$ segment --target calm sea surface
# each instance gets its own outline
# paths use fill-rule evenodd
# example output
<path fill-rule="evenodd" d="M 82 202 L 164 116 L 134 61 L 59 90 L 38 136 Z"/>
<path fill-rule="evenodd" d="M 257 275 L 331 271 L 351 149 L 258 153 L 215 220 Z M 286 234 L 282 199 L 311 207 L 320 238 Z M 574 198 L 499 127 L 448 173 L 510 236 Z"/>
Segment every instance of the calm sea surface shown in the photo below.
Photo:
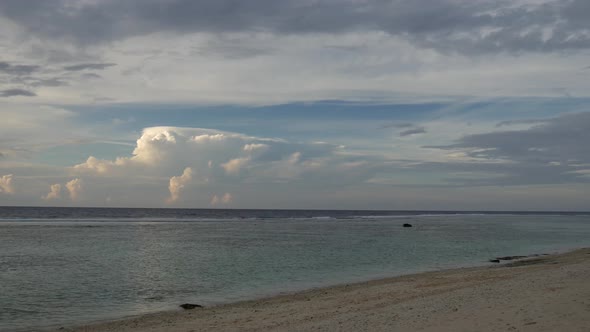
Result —
<path fill-rule="evenodd" d="M 315 287 L 444 268 L 487 264 L 488 259 L 495 256 L 554 252 L 590 246 L 590 213 L 476 213 L 400 211 L 320 211 L 236 210 L 16 208 L 0 207 L 0 330 L 7 331 L 76 324 L 176 308 L 182 303 L 189 302 L 211 305 Z M 413 228 L 401 228 L 403 223 L 413 223 Z"/>

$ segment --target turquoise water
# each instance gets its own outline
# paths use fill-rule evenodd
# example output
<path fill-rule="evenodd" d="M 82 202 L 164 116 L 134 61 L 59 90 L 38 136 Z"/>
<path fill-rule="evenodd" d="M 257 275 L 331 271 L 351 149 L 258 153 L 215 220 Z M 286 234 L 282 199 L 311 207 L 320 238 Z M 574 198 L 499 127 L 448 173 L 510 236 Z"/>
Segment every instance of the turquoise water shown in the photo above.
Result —
<path fill-rule="evenodd" d="M 452 267 L 488 264 L 487 259 L 497 256 L 555 252 L 590 245 L 590 215 L 503 215 L 445 214 L 429 215 L 350 216 L 337 219 L 326 216 L 287 218 L 256 218 L 176 219 L 172 217 L 160 220 L 92 218 L 66 219 L 57 217 L 51 220 L 10 218 L 0 219 L 0 330 L 7 331 L 74 324 L 177 308 L 180 303 L 191 302 L 207 305 L 230 302 L 315 287 Z M 413 223 L 413 228 L 401 228 L 402 223 Z"/>

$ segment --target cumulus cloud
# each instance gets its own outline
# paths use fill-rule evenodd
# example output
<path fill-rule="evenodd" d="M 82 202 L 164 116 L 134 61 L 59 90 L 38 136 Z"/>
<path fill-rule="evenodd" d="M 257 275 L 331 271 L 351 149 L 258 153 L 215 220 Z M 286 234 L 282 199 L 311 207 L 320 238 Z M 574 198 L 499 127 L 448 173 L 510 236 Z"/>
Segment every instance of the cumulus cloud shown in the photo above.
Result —
<path fill-rule="evenodd" d="M 50 190 L 46 195 L 42 197 L 42 199 L 48 201 L 53 200 L 57 200 L 61 199 L 61 191 L 62 187 L 61 184 L 52 184 L 54 185 L 50 185 Z"/>
<path fill-rule="evenodd" d="M 67 182 L 65 186 L 69 194 L 69 196 L 72 201 L 76 201 L 79 199 L 83 189 L 83 181 L 79 178 L 75 178 L 68 182 Z"/>
<path fill-rule="evenodd" d="M 228 174 L 232 174 L 234 175 L 239 173 L 241 168 L 242 168 L 247 165 L 247 164 L 250 160 L 250 158 L 237 158 L 230 160 L 227 162 L 220 165 L 225 171 Z"/>
<path fill-rule="evenodd" d="M 248 144 L 244 145 L 243 150 L 249 152 L 253 152 L 264 151 L 268 149 L 270 147 L 266 144 L 261 144 L 257 143 L 259 144 Z"/>
<path fill-rule="evenodd" d="M 88 158 L 85 163 L 74 166 L 74 170 L 83 172 L 87 171 L 100 174 L 117 174 L 121 171 L 147 166 L 148 170 L 164 170 L 177 168 L 178 163 L 185 161 L 185 164 L 192 164 L 201 167 L 205 164 L 221 162 L 224 158 L 234 155 L 241 146 L 242 142 L 253 139 L 243 135 L 209 129 L 195 128 L 165 127 L 151 127 L 143 130 L 141 137 L 137 141 L 131 157 L 120 157 L 112 161 L 108 160 L 100 160 L 92 156 Z M 209 154 L 216 159 L 203 159 Z"/>
<path fill-rule="evenodd" d="M 87 170 L 95 172 L 99 174 L 106 174 L 110 171 L 116 166 L 121 166 L 127 163 L 128 159 L 123 158 L 119 158 L 114 161 L 100 160 L 92 156 L 89 156 L 85 163 L 76 165 L 74 167 L 75 170 Z"/>
<path fill-rule="evenodd" d="M 168 187 L 170 195 L 167 203 L 182 203 L 184 194 L 188 195 L 197 202 L 211 202 L 211 196 L 204 198 L 199 192 L 209 192 L 214 188 L 229 188 L 244 185 L 271 186 L 277 183 L 298 183 L 305 186 L 319 186 L 337 183 L 338 186 L 360 183 L 372 177 L 376 163 L 370 157 L 359 163 L 361 157 L 345 153 L 342 147 L 323 142 L 292 142 L 281 139 L 249 136 L 239 133 L 199 128 L 165 127 L 151 127 L 144 130 L 131 156 L 122 156 L 112 160 L 105 160 L 91 157 L 85 162 L 71 168 L 72 172 L 90 178 L 103 178 L 106 182 L 116 178 L 125 183 L 134 179 L 143 182 L 157 183 L 164 178 L 169 179 Z M 231 201 L 231 196 L 217 195 L 216 203 L 221 204 Z M 186 169 L 182 175 L 177 175 L 180 169 Z"/>
<path fill-rule="evenodd" d="M 255 173 L 291 158 L 293 154 L 297 154 L 299 161 L 308 161 L 329 157 L 335 157 L 340 147 L 332 144 L 322 143 L 289 142 L 284 140 L 249 136 L 237 133 L 199 128 L 163 127 L 151 127 L 145 129 L 138 141 L 131 157 L 119 157 L 114 160 L 103 160 L 90 156 L 86 162 L 74 166 L 72 171 L 97 175 L 119 175 L 132 174 L 141 169 L 142 173 L 148 175 L 160 175 L 169 174 L 181 165 L 187 165 L 206 177 L 211 176 L 218 178 L 222 175 L 218 173 L 220 167 L 224 174 L 235 176 L 240 175 L 246 167 Z M 304 168 L 309 164 L 302 163 L 299 167 Z"/>
<path fill-rule="evenodd" d="M 212 206 L 222 205 L 226 205 L 232 202 L 233 198 L 232 194 L 228 193 L 223 194 L 218 196 L 217 194 L 216 194 L 211 197 L 210 204 Z"/>
<path fill-rule="evenodd" d="M 170 178 L 169 185 L 170 198 L 166 201 L 169 203 L 173 203 L 178 201 L 180 197 L 181 192 L 185 187 L 192 179 L 193 170 L 189 167 L 186 167 L 181 176 L 174 176 Z"/>
<path fill-rule="evenodd" d="M 1 177 L 0 178 L 0 193 L 13 194 L 14 194 L 15 190 L 13 184 L 13 176 L 12 174 L 8 174 Z"/>

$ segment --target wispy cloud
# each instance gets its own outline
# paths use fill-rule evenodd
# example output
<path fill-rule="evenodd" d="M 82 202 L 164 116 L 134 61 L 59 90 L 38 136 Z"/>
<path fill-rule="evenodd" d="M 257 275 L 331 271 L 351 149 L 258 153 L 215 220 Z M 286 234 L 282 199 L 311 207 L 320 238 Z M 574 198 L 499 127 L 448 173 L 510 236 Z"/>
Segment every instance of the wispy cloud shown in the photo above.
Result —
<path fill-rule="evenodd" d="M 548 119 L 525 119 L 521 120 L 512 120 L 499 122 L 496 126 L 497 127 L 509 126 L 513 125 L 524 124 L 538 124 L 545 123 L 549 121 Z"/>
<path fill-rule="evenodd" d="M 18 96 L 33 97 L 37 94 L 33 92 L 28 90 L 20 89 L 9 89 L 5 90 L 1 90 L 0 93 L 0 97 L 11 97 Z"/>
<path fill-rule="evenodd" d="M 2 61 L 0 61 L 0 73 L 4 73 L 7 74 L 20 76 L 21 75 L 29 75 L 36 71 L 40 69 L 40 66 L 34 65 L 18 65 L 12 64 L 8 62 Z"/>
<path fill-rule="evenodd" d="M 426 133 L 426 129 L 423 127 L 415 127 L 417 128 L 413 128 L 402 131 L 399 134 L 400 137 L 403 137 L 413 135 Z"/>
<path fill-rule="evenodd" d="M 113 63 L 83 63 L 85 64 L 81 64 L 66 66 L 65 65 L 64 70 L 71 71 L 93 70 L 101 70 L 117 65 Z"/>

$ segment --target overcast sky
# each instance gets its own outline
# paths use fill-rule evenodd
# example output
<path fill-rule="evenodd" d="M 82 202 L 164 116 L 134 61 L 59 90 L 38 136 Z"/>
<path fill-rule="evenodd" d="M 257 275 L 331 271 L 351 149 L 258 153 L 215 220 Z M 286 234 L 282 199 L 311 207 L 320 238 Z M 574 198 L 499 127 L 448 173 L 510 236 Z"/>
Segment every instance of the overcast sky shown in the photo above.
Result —
<path fill-rule="evenodd" d="M 0 5 L 0 205 L 113 206 L 154 207 L 508 210 L 590 210 L 590 1 L 584 0 L 255 0 L 1 0 Z"/>

